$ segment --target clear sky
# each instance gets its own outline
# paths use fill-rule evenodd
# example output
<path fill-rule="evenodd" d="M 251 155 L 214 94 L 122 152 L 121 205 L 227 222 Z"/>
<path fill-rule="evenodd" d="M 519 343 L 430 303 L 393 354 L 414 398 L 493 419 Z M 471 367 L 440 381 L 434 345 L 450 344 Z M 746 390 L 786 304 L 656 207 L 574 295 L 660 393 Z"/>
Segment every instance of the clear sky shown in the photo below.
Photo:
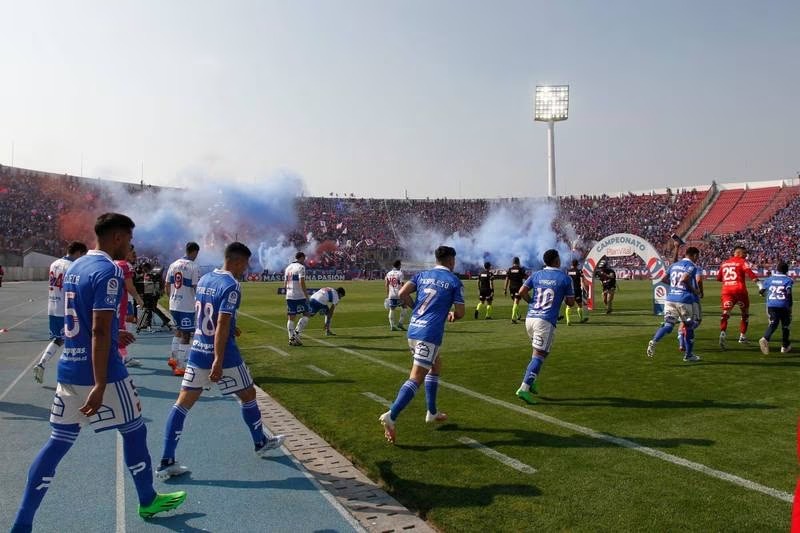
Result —
<path fill-rule="evenodd" d="M 36 1 L 0 0 L 0 162 L 20 167 L 131 181 L 144 180 L 157 185 L 184 185 L 200 175 L 220 180 L 252 181 L 287 172 L 301 176 L 307 194 L 350 193 L 370 197 L 453 197 L 544 196 L 547 191 L 546 125 L 532 122 L 532 96 L 536 84 L 570 84 L 570 119 L 555 126 L 558 194 L 601 193 L 729 181 L 789 178 L 800 172 L 800 1 L 650 1 L 291 0 L 217 1 Z"/>

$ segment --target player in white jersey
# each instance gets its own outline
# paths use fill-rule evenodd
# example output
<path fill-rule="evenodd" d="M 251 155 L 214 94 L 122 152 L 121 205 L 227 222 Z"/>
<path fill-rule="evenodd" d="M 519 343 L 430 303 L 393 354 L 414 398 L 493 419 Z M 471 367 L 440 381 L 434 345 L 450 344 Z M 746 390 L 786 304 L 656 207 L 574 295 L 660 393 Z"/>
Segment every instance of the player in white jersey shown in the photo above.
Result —
<path fill-rule="evenodd" d="M 190 348 L 191 336 L 195 328 L 195 290 L 200 277 L 199 269 L 195 261 L 198 255 L 200 248 L 196 242 L 187 242 L 185 249 L 186 255 L 172 263 L 168 269 L 166 281 L 166 289 L 169 300 L 169 309 L 176 326 L 175 334 L 172 340 L 171 353 L 167 363 L 173 370 L 173 374 L 182 377 L 185 371 L 186 358 Z"/>
<path fill-rule="evenodd" d="M 64 274 L 74 260 L 86 254 L 88 250 L 86 244 L 74 240 L 67 248 L 67 255 L 54 261 L 50 266 L 49 272 L 48 307 L 50 342 L 42 354 L 39 361 L 33 368 L 33 378 L 38 383 L 42 383 L 46 364 L 55 354 L 59 352 L 64 343 L 64 293 L 63 288 Z"/>
<path fill-rule="evenodd" d="M 404 282 L 404 276 L 401 267 L 401 260 L 396 260 L 393 264 L 393 269 L 388 272 L 385 277 L 385 282 L 386 296 L 385 305 L 388 309 L 388 314 L 390 329 L 391 331 L 400 330 L 404 330 L 403 322 L 405 318 L 407 307 L 399 297 L 399 292 Z"/>
<path fill-rule="evenodd" d="M 305 280 L 305 265 L 304 267 L 305 255 L 303 252 L 298 252 L 295 256 L 296 260 L 286 267 L 284 274 L 287 309 L 287 329 L 290 346 L 301 346 L 300 337 L 308 322 L 309 318 L 309 305 Z M 303 315 L 296 324 L 295 319 L 298 314 Z"/>
<path fill-rule="evenodd" d="M 325 287 L 315 292 L 309 299 L 310 317 L 319 313 L 325 316 L 324 329 L 326 336 L 336 336 L 331 330 L 332 317 L 336 307 L 341 299 L 345 296 L 345 290 L 342 286 L 335 289 L 329 287 Z"/>

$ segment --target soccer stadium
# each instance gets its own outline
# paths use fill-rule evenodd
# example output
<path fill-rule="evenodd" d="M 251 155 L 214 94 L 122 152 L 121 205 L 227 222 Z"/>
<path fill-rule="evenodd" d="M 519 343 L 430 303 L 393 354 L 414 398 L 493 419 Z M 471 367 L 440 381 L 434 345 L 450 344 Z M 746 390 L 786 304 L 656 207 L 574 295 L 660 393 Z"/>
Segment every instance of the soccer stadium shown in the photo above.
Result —
<path fill-rule="evenodd" d="M 752 303 L 747 345 L 731 341 L 724 351 L 719 345 L 719 267 L 739 244 L 746 247 L 754 272 L 764 280 L 779 259 L 798 256 L 798 225 L 800 186 L 792 180 L 708 185 L 676 190 L 546 199 L 403 200 L 344 197 L 294 197 L 290 215 L 267 214 L 273 205 L 249 205 L 263 217 L 283 219 L 277 241 L 252 244 L 272 250 L 253 258 L 243 278 L 242 350 L 259 387 L 377 486 L 429 527 L 449 531 L 475 530 L 490 521 L 497 530 L 525 530 L 531 523 L 545 529 L 668 529 L 715 530 L 725 523 L 744 529 L 782 529 L 787 525 L 794 477 L 793 352 L 762 355 L 756 342 L 768 322 L 756 285 L 749 286 Z M 680 235 L 700 250 L 699 267 L 705 280 L 704 319 L 695 341 L 703 360 L 688 365 L 667 338 L 653 359 L 645 357 L 646 343 L 664 317 L 653 313 L 652 281 L 643 260 L 636 254 L 604 259 L 620 276 L 613 314 L 604 313 L 599 282 L 593 287 L 595 304 L 585 323 L 560 324 L 557 352 L 543 376 L 538 404 L 528 407 L 512 395 L 529 345 L 523 326 L 511 324 L 511 300 L 498 295 L 505 271 L 516 254 L 531 271 L 540 269 L 543 249 L 561 247 L 566 258 L 584 258 L 606 235 L 633 234 L 651 243 L 669 263 Z M 64 253 L 68 242 L 88 233 L 96 215 L 136 205 L 138 263 L 165 265 L 180 254 L 181 237 L 167 232 L 158 238 L 162 215 L 138 206 L 163 204 L 174 190 L 132 183 L 121 184 L 5 166 L 0 169 L 3 287 L 25 286 L 34 304 L 18 303 L 37 318 L 19 325 L 4 321 L 4 341 L 34 343 L 43 336 L 36 329 L 49 263 Z M 386 322 L 384 276 L 395 259 L 402 259 L 407 277 L 431 265 L 432 250 L 409 250 L 409 242 L 453 243 L 459 253 L 458 273 L 464 282 L 468 317 L 449 326 L 440 401 L 450 418 L 435 428 L 421 422 L 419 398 L 399 425 L 395 446 L 386 444 L 376 421 L 406 369 L 408 355 L 403 333 L 390 331 Z M 348 291 L 332 324 L 337 337 L 326 337 L 313 321 L 300 348 L 287 348 L 281 331 L 283 269 L 296 249 L 307 251 L 308 287 L 343 286 Z M 541 210 L 552 228 L 511 226 L 525 237 L 529 247 L 509 248 L 507 235 L 486 237 L 487 222 L 498 216 L 519 220 Z M 471 319 L 477 296 L 476 274 L 486 258 L 497 265 L 493 321 Z M 133 348 L 144 365 L 130 374 L 166 370 L 163 334 L 142 331 L 145 342 Z M 230 236 L 212 232 L 202 236 L 199 246 L 213 250 Z M 370 520 L 385 519 L 380 508 L 370 507 L 359 525 L 371 531 Z M 215 217 L 235 217 L 233 206 L 215 201 Z M 337 481 L 330 471 L 319 481 L 336 495 Z M 276 231 L 242 225 L 238 232 L 250 236 Z M 738 329 L 737 311 L 731 314 L 731 331 Z M 789 275 L 798 275 L 798 263 L 792 260 Z M 14 389 L 27 387 L 27 373 Z M 303 462 L 303 447 L 291 451 Z M 10 476 L 4 486 L 21 481 Z M 3 404 L 10 408 L 13 390 Z"/>
<path fill-rule="evenodd" d="M 465 532 L 800 531 L 800 431 L 797 388 L 800 348 L 792 322 L 793 284 L 800 276 L 800 177 L 796 98 L 798 2 L 602 3 L 406 1 L 116 2 L 44 2 L 2 4 L 0 98 L 0 529 L 23 532 Z"/>

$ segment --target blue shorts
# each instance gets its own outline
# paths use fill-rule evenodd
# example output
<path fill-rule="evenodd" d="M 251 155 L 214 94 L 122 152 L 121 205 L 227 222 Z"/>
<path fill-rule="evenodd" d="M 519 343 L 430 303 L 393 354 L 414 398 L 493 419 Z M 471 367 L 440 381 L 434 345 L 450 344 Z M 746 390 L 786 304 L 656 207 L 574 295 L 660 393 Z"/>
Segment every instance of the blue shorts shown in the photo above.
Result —
<path fill-rule="evenodd" d="M 289 315 L 304 314 L 308 312 L 308 300 L 304 299 L 299 299 L 297 300 L 286 300 L 287 306 L 287 314 Z"/>
<path fill-rule="evenodd" d="M 401 303 L 399 298 L 388 298 L 388 304 L 390 309 L 394 309 L 401 306 Z"/>
<path fill-rule="evenodd" d="M 313 316 L 319 313 L 324 316 L 327 315 L 329 308 L 324 304 L 314 299 L 310 299 L 309 302 L 310 311 L 310 315 Z"/>
<path fill-rule="evenodd" d="M 62 317 L 49 315 L 49 340 L 64 340 L 64 328 L 65 320 L 63 316 Z"/>
<path fill-rule="evenodd" d="M 195 329 L 195 313 L 170 310 L 174 322 L 178 331 L 186 331 L 193 332 Z"/>

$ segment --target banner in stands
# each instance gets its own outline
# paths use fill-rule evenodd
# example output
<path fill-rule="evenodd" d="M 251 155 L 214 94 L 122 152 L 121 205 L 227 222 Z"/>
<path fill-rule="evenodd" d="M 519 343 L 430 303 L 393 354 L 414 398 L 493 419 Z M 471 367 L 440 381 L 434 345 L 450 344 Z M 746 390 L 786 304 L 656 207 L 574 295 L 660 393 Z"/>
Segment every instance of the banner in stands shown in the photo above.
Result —
<path fill-rule="evenodd" d="M 646 266 L 646 271 L 653 283 L 653 314 L 663 314 L 664 306 L 664 299 L 666 295 L 666 285 L 660 282 L 666 272 L 666 264 L 654 247 L 646 240 L 636 235 L 623 233 L 616 233 L 608 236 L 598 241 L 594 246 L 584 262 L 582 270 L 584 282 L 587 290 L 586 306 L 590 310 L 594 310 L 594 295 L 593 284 L 595 277 L 595 271 L 601 258 L 606 257 L 622 257 L 637 255 L 643 260 Z"/>

